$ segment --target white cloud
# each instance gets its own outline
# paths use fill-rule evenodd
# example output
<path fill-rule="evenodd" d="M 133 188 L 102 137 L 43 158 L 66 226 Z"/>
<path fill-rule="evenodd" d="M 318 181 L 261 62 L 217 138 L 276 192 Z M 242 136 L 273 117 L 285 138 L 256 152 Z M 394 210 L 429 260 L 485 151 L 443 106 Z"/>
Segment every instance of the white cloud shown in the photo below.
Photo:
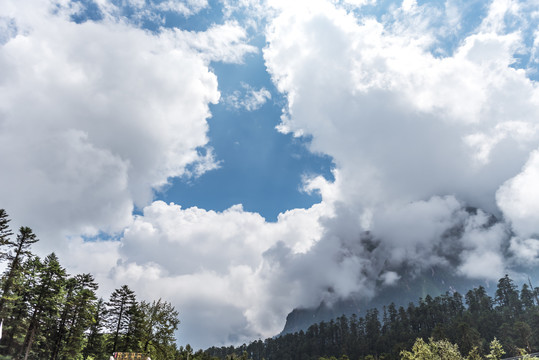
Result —
<path fill-rule="evenodd" d="M 125 230 L 120 251 L 121 258 L 126 259 L 111 268 L 114 283 L 129 283 L 141 296 L 160 296 L 171 300 L 182 312 L 182 327 L 187 333 L 182 335 L 182 342 L 195 342 L 200 347 L 248 340 L 258 336 L 271 336 L 281 330 L 286 313 L 298 303 L 300 292 L 292 290 L 292 284 L 281 278 L 266 254 L 284 246 L 289 256 L 299 256 L 309 251 L 320 237 L 322 229 L 318 219 L 330 210 L 319 204 L 308 210 L 298 209 L 281 214 L 276 223 L 268 223 L 259 214 L 245 212 L 239 204 L 223 212 L 209 211 L 197 208 L 182 209 L 179 205 L 168 204 L 158 201 L 144 209 L 144 215 L 136 217 L 132 225 Z M 216 310 L 222 317 L 219 326 L 214 327 Z M 224 335 L 240 337 L 232 340 Z M 202 338 L 196 338 L 201 334 L 207 334 Z M 290 291 L 282 292 L 283 287 Z"/>
<path fill-rule="evenodd" d="M 197 49 L 200 53 L 201 57 L 209 61 L 220 61 L 230 63 L 242 63 L 245 55 L 251 53 L 256 53 L 259 49 L 246 43 L 247 34 L 244 28 L 234 21 L 230 21 L 220 25 L 214 25 L 205 31 L 201 32 L 183 31 L 178 29 L 166 31 L 176 39 L 177 45 L 181 46 L 185 46 L 191 49 Z"/>
<path fill-rule="evenodd" d="M 367 5 L 372 5 L 376 3 L 376 0 L 343 0 L 344 2 L 344 3 L 358 7 L 364 6 Z"/>
<path fill-rule="evenodd" d="M 513 66 L 515 53 L 523 49 L 522 33 L 506 28 L 502 14 L 526 17 L 521 7 L 512 2 L 494 2 L 478 30 L 465 36 L 451 53 L 439 56 L 436 49 L 441 32 L 434 19 L 444 19 L 442 27 L 461 18 L 459 13 L 448 5 L 449 14 L 440 14 L 438 9 L 408 1 L 379 21 L 369 17 L 359 18 L 328 2 L 318 1 L 302 6 L 273 1 L 280 12 L 267 29 L 268 46 L 263 50 L 267 67 L 277 88 L 287 96 L 288 104 L 278 129 L 283 132 L 312 136 L 311 151 L 331 155 L 337 167 L 334 185 L 322 184 L 324 201 L 337 201 L 339 206 L 334 219 L 325 223 L 325 234 L 318 244 L 332 241 L 341 243 L 337 247 L 347 250 L 356 264 L 367 263 L 372 271 L 359 280 L 349 276 L 348 293 L 364 288 L 370 289 L 384 268 L 412 263 L 420 270 L 429 266 L 446 264 L 457 267 L 460 274 L 473 278 L 492 279 L 503 273 L 509 264 L 503 251 L 510 238 L 507 223 L 493 225 L 484 211 L 515 218 L 513 228 L 528 226 L 537 232 L 537 222 L 527 215 L 520 220 L 505 206 L 499 206 L 495 195 L 502 184 L 516 175 L 538 142 L 539 93 L 535 82 L 528 78 L 526 71 Z M 513 188 L 528 189 L 535 175 L 529 170 L 515 178 Z M 370 253 L 358 244 L 358 235 L 368 229 L 375 242 Z M 481 208 L 476 213 L 466 210 L 467 206 Z M 524 204 L 527 209 L 534 200 L 532 195 Z M 490 264 L 488 272 L 481 265 Z"/>
<path fill-rule="evenodd" d="M 509 250 L 514 253 L 517 259 L 525 261 L 525 263 L 537 265 L 539 262 L 539 239 L 527 238 L 529 239 L 524 239 L 517 237 L 513 237 L 510 242 Z"/>
<path fill-rule="evenodd" d="M 225 19 L 236 19 L 246 26 L 246 27 L 255 31 L 259 31 L 263 29 L 268 20 L 274 15 L 274 9 L 268 6 L 266 0 L 219 0 L 223 8 L 223 14 Z"/>
<path fill-rule="evenodd" d="M 486 279 L 495 281 L 502 277 L 507 266 L 504 253 L 502 251 L 504 243 L 509 239 L 509 235 L 505 225 L 501 223 L 490 225 L 491 217 L 479 209 L 476 214 L 466 219 L 464 227 L 464 233 L 461 238 L 462 251 L 459 255 L 461 259 L 461 263 L 457 269 L 460 273 L 471 278 Z"/>
<path fill-rule="evenodd" d="M 395 205 L 385 208 L 377 208 L 373 216 L 373 224 L 370 231 L 381 239 L 388 248 L 387 259 L 397 266 L 406 262 L 410 262 L 421 268 L 444 264 L 446 260 L 442 257 L 447 254 L 438 254 L 435 250 L 444 240 L 444 233 L 449 229 L 459 224 L 466 215 L 462 209 L 462 205 L 453 197 L 440 198 L 435 196 L 427 201 L 419 201 L 402 205 Z"/>
<path fill-rule="evenodd" d="M 539 184 L 539 150 L 535 150 L 531 154 L 521 173 L 506 181 L 500 188 L 496 194 L 498 205 L 512 225 L 513 230 L 521 237 L 539 236 L 539 188 L 537 184 Z"/>
<path fill-rule="evenodd" d="M 393 271 L 387 271 L 381 275 L 381 279 L 382 279 L 384 285 L 391 285 L 396 284 L 399 279 L 400 279 L 400 275 L 397 273 Z"/>
<path fill-rule="evenodd" d="M 100 231 L 113 232 L 120 231 L 130 223 L 134 205 L 144 206 L 152 200 L 154 190 L 166 184 L 171 177 L 198 176 L 219 166 L 207 139 L 209 104 L 219 101 L 216 76 L 209 70 L 209 61 L 238 61 L 254 48 L 243 43 L 246 34 L 236 25 L 230 23 L 212 28 L 206 33 L 188 33 L 169 30 L 154 34 L 137 28 L 120 20 L 108 17 L 101 21 L 76 24 L 69 17 L 78 11 L 70 2 L 4 1 L 0 8 L 0 18 L 6 19 L 0 50 L 0 149 L 5 155 L 0 160 L 4 174 L 0 180 L 2 204 L 17 222 L 31 224 L 42 236 L 60 239 L 65 235 L 95 235 Z"/>
<path fill-rule="evenodd" d="M 157 9 L 163 11 L 167 11 L 176 12 L 185 16 L 189 16 L 197 13 L 203 9 L 208 7 L 208 3 L 207 0 L 189 0 L 185 1 L 171 0 L 167 0 L 152 4 Z"/>
<path fill-rule="evenodd" d="M 102 16 L 106 19 L 115 21 L 120 20 L 124 22 L 132 23 L 138 26 L 146 22 L 153 23 L 158 26 L 164 26 L 166 13 L 175 13 L 183 17 L 187 18 L 198 13 L 209 6 L 207 0 L 127 0 L 119 2 L 115 2 L 110 0 L 95 0 L 95 3 L 98 7 Z M 75 3 L 82 14 L 85 6 L 81 3 Z M 65 1 L 64 7 L 68 7 L 73 8 L 73 2 Z"/>
<path fill-rule="evenodd" d="M 499 252 L 487 250 L 475 256 L 465 257 L 463 264 L 458 268 L 462 273 L 472 278 L 496 280 L 500 279 L 504 273 L 504 260 Z"/>
<path fill-rule="evenodd" d="M 271 93 L 267 89 L 263 87 L 258 90 L 256 90 L 246 83 L 241 83 L 243 90 L 244 91 L 236 90 L 233 93 L 226 96 L 222 99 L 224 103 L 233 108 L 238 109 L 244 109 L 247 111 L 253 111 L 257 110 L 264 105 L 267 101 L 271 99 Z"/>

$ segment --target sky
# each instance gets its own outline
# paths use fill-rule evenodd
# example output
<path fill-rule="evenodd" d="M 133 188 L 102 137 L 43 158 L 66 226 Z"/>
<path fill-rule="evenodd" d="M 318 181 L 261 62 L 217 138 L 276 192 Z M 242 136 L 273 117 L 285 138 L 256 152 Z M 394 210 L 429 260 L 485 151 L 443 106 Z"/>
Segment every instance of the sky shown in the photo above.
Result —
<path fill-rule="evenodd" d="M 178 343 L 200 348 L 246 342 L 279 334 L 290 311 L 350 297 L 374 297 L 381 287 L 397 286 L 405 270 L 417 275 L 435 266 L 448 268 L 455 276 L 492 283 L 508 272 L 515 279 L 525 279 L 539 263 L 539 8 L 537 1 L 296 0 L 3 0 L 0 4 L 0 207 L 9 213 L 13 227 L 30 226 L 40 239 L 33 250 L 42 256 L 55 251 L 70 274 L 93 272 L 104 296 L 125 283 L 143 300 L 166 299 L 181 313 Z"/>

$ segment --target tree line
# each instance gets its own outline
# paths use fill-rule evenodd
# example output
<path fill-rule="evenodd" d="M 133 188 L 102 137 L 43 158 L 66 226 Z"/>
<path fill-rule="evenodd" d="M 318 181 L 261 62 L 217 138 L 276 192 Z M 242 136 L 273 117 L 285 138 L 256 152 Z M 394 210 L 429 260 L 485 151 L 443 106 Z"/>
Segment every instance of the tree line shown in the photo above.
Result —
<path fill-rule="evenodd" d="M 531 353 L 539 351 L 539 288 L 524 284 L 520 290 L 511 278 L 507 275 L 498 280 L 494 298 L 489 295 L 483 286 L 468 290 L 464 296 L 457 292 L 448 292 L 440 296 L 420 298 L 418 303 L 410 303 L 406 308 L 392 303 L 379 309 L 374 308 L 366 311 L 363 317 L 352 315 L 348 317 L 344 315 L 331 321 L 314 324 L 304 331 L 256 341 L 236 347 L 212 347 L 203 352 L 196 353 L 198 360 L 220 359 L 287 360 L 362 359 L 366 360 L 381 359 L 387 360 L 400 359 L 423 359 L 428 357 L 412 355 L 409 351 L 419 338 L 423 343 L 416 346 L 420 352 L 432 346 L 441 346 L 449 350 L 448 344 L 456 345 L 461 353 L 466 355 L 468 359 L 492 358 L 492 343 L 502 345 L 508 356 L 519 356 L 522 352 Z M 436 359 L 461 359 L 458 357 L 450 357 L 444 356 Z"/>
<path fill-rule="evenodd" d="M 92 274 L 69 275 L 54 252 L 42 259 L 31 252 L 31 246 L 39 240 L 30 227 L 20 227 L 16 236 L 9 226 L 10 220 L 5 210 L 0 208 L 0 259 L 4 264 L 5 270 L 0 280 L 0 317 L 2 321 L 0 344 L 0 359 L 65 360 L 108 360 L 112 352 L 136 352 L 148 354 L 152 359 L 177 359 L 180 353 L 176 347 L 174 333 L 179 324 L 178 313 L 170 303 L 160 299 L 152 302 L 137 301 L 135 293 L 126 284 L 114 290 L 107 301 L 97 297 L 98 286 Z"/>

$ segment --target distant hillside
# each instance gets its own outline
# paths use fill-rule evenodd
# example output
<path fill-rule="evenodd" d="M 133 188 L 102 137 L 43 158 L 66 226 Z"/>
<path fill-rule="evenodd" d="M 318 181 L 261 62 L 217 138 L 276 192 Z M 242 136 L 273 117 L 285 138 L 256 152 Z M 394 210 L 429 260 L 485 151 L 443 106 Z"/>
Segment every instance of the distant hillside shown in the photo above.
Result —
<path fill-rule="evenodd" d="M 190 360 L 242 359 L 247 360 L 283 360 L 358 359 L 362 360 L 373 359 L 402 360 L 402 351 L 411 349 L 417 339 L 445 340 L 458 346 L 458 352 L 473 359 L 484 359 L 489 352 L 489 346 L 496 338 L 507 357 L 516 356 L 522 352 L 533 353 L 539 351 L 539 287 L 532 288 L 524 283 L 520 289 L 512 279 L 506 275 L 490 288 L 489 292 L 482 286 L 462 290 L 462 293 L 449 291 L 438 296 L 427 295 L 402 307 L 393 303 L 384 304 L 381 311 L 376 308 L 366 309 L 364 315 L 340 316 L 334 319 L 315 323 L 304 330 L 246 344 L 236 347 L 213 347 L 195 354 Z M 414 289 L 428 289 L 430 285 L 442 283 L 443 287 L 452 286 L 434 270 L 431 275 L 408 284 L 408 290 L 401 286 L 394 289 L 393 296 L 399 295 L 399 289 L 403 292 L 399 299 L 403 303 Z M 332 310 L 322 306 L 315 310 L 301 310 L 293 312 L 289 318 L 289 323 L 311 320 L 315 316 L 326 316 L 340 308 L 334 306 Z"/>
<path fill-rule="evenodd" d="M 395 286 L 382 287 L 375 298 L 369 299 L 361 294 L 342 300 L 330 305 L 323 303 L 314 309 L 299 308 L 294 310 L 287 316 L 286 323 L 281 334 L 293 333 L 301 330 L 305 331 L 313 324 L 334 319 L 342 315 L 349 316 L 353 314 L 363 316 L 368 309 L 375 308 L 381 310 L 383 306 L 392 302 L 399 306 L 406 306 L 411 302 L 415 302 L 419 299 L 429 295 L 434 297 L 445 293 L 457 291 L 463 294 L 469 289 L 482 285 L 487 288 L 487 292 L 491 293 L 486 283 L 452 275 L 446 268 L 433 268 L 420 276 L 415 276 L 403 270 L 402 277 Z"/>

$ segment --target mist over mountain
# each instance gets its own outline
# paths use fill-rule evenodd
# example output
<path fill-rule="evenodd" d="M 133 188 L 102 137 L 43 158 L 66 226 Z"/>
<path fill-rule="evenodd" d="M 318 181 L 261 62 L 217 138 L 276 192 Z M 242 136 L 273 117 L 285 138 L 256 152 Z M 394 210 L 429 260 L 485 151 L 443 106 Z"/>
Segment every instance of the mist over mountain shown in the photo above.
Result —
<path fill-rule="evenodd" d="M 484 282 L 471 280 L 460 276 L 456 276 L 446 269 L 434 267 L 422 274 L 406 275 L 405 271 L 403 276 L 397 283 L 387 287 L 382 287 L 373 298 L 366 298 L 358 294 L 352 295 L 346 299 L 340 299 L 331 304 L 321 303 L 317 308 L 308 308 L 294 309 L 287 317 L 285 326 L 281 334 L 293 333 L 301 330 L 305 331 L 312 325 L 323 321 L 327 322 L 334 320 L 343 315 L 349 317 L 354 314 L 358 316 L 364 316 L 367 310 L 377 308 L 381 313 L 384 307 L 393 302 L 397 307 L 401 306 L 405 307 L 410 303 L 416 303 L 419 299 L 429 295 L 433 297 L 447 293 L 452 294 L 457 291 L 463 296 L 467 290 L 480 286 L 487 287 L 487 292 L 492 293 L 495 289 Z"/>
<path fill-rule="evenodd" d="M 358 243 L 363 244 L 362 253 L 366 251 L 370 260 L 375 260 L 376 255 L 382 257 L 374 263 L 383 264 L 379 268 L 379 273 L 365 271 L 360 275 L 367 285 L 369 276 L 374 276 L 371 280 L 372 291 L 368 290 L 351 293 L 345 297 L 333 297 L 329 296 L 317 306 L 306 308 L 297 308 L 287 315 L 287 321 L 281 334 L 293 333 L 301 330 L 306 331 L 310 325 L 323 321 L 327 322 L 342 315 L 349 316 L 353 315 L 364 316 L 367 309 L 378 308 L 381 312 L 383 307 L 391 303 L 405 307 L 410 303 L 414 303 L 428 295 L 432 297 L 458 292 L 463 296 L 467 290 L 483 286 L 492 297 L 495 290 L 496 281 L 492 279 L 472 278 L 456 270 L 464 264 L 461 257 L 465 247 L 463 242 L 467 232 L 468 216 L 472 217 L 481 216 L 482 220 L 477 224 L 481 232 L 487 233 L 504 224 L 493 215 L 489 215 L 474 207 L 466 207 L 462 218 L 444 231 L 440 238 L 439 247 L 436 251 L 440 259 L 439 263 L 429 267 L 424 265 L 420 260 L 411 259 L 396 266 L 392 265 L 390 250 L 380 252 L 376 250 L 384 241 L 378 240 L 369 232 L 364 232 L 359 236 Z M 529 268 L 525 265 L 512 267 L 519 285 L 533 283 L 539 279 L 539 274 L 536 269 Z M 494 270 L 491 264 L 480 263 L 479 267 L 485 266 L 484 271 Z M 505 256 L 510 256 L 510 248 L 504 248 Z M 330 296 L 333 291 L 331 287 L 326 290 Z M 506 233 L 507 240 L 514 234 Z"/>

